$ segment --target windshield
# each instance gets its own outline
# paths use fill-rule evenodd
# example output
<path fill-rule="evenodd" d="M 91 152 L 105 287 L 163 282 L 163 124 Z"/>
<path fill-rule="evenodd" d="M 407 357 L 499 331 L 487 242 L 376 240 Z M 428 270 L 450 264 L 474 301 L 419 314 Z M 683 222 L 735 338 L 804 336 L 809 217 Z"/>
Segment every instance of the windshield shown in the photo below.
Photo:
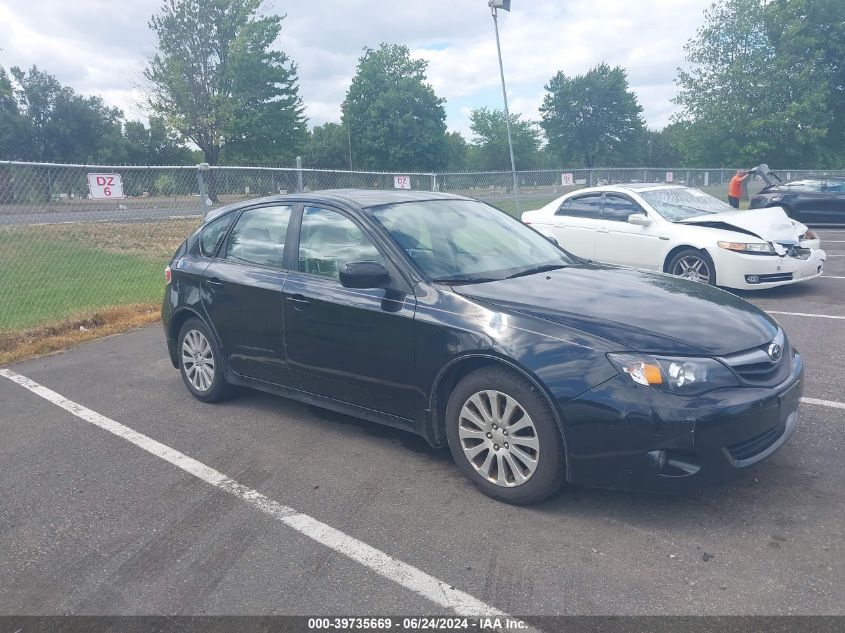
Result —
<path fill-rule="evenodd" d="M 673 222 L 703 215 L 735 210 L 731 206 L 712 196 L 694 188 L 684 187 L 674 187 L 649 191 L 640 191 L 639 195 L 647 202 L 662 216 L 666 219 Z"/>
<path fill-rule="evenodd" d="M 517 220 L 485 204 L 467 200 L 437 200 L 433 201 L 399 203 L 372 208 L 370 212 L 375 219 L 431 280 L 446 283 L 475 283 L 495 280 L 562 267 L 572 263 L 572 258 L 559 248 Z"/>

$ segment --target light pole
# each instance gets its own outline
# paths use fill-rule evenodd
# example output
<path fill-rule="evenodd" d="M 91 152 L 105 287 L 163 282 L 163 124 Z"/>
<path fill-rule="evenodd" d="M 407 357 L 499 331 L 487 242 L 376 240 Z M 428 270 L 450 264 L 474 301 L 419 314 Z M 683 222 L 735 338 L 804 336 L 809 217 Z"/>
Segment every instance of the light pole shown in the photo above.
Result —
<path fill-rule="evenodd" d="M 500 42 L 498 29 L 497 10 L 500 8 L 507 11 L 510 11 L 511 0 L 489 0 L 488 5 L 491 9 L 492 19 L 493 17 L 502 86 L 508 143 L 513 181 L 513 190 L 516 202 L 517 214 L 521 216 L 519 188 L 514 159 L 511 125 L 503 66 Z"/>

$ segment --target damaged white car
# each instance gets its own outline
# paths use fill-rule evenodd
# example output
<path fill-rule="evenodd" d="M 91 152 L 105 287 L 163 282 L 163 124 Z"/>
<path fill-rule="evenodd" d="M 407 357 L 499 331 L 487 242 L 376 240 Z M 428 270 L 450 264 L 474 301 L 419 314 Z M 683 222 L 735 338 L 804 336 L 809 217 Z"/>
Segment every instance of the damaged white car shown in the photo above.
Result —
<path fill-rule="evenodd" d="M 669 273 L 698 282 L 744 290 L 766 288 L 808 280 L 822 275 L 826 257 L 817 235 L 802 224 L 790 218 L 778 207 L 740 211 L 699 190 L 685 186 L 652 184 L 603 185 L 572 192 L 537 210 L 525 212 L 521 219 L 575 255 L 592 260 Z"/>

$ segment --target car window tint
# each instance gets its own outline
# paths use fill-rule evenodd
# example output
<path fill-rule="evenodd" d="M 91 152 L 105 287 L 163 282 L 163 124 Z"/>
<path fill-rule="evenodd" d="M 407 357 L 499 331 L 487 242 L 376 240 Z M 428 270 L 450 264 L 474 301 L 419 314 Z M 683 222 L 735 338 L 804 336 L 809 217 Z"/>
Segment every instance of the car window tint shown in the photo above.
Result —
<path fill-rule="evenodd" d="M 383 257 L 359 227 L 345 216 L 335 211 L 314 207 L 306 207 L 303 215 L 300 238 L 299 253 L 299 268 L 301 272 L 316 274 L 337 279 L 341 267 L 347 263 L 362 261 L 371 261 L 386 265 Z"/>
<path fill-rule="evenodd" d="M 232 230 L 227 243 L 225 255 L 227 259 L 276 268 L 282 268 L 285 241 L 292 210 L 291 206 L 274 206 L 249 209 L 243 212 Z"/>
<path fill-rule="evenodd" d="M 215 256 L 224 237 L 232 221 L 234 215 L 230 213 L 211 222 L 201 231 L 199 241 L 201 253 L 207 257 L 213 257 Z"/>
<path fill-rule="evenodd" d="M 835 181 L 827 181 L 824 189 L 828 192 L 840 193 L 845 192 L 845 181 L 833 180 Z"/>
<path fill-rule="evenodd" d="M 605 199 L 604 208 L 604 219 L 612 221 L 627 222 L 629 216 L 633 214 L 645 213 L 643 209 L 635 202 L 623 196 L 612 194 L 607 194 Z"/>
<path fill-rule="evenodd" d="M 601 194 L 595 194 L 593 195 L 587 195 L 573 198 L 557 212 L 557 215 L 595 219 L 599 217 L 601 205 Z"/>

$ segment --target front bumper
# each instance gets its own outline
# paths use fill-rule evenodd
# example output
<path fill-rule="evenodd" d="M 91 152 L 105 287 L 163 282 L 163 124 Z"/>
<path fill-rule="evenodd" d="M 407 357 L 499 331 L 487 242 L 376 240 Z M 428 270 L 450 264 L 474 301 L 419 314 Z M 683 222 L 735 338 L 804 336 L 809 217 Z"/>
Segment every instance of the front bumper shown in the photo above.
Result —
<path fill-rule="evenodd" d="M 699 484 L 718 483 L 768 458 L 786 443 L 798 424 L 798 409 L 803 387 L 803 358 L 793 351 L 791 371 L 788 378 L 775 387 L 744 387 L 718 390 L 695 397 L 677 396 L 634 384 L 627 376 L 619 375 L 560 407 L 561 414 L 565 423 L 570 479 L 573 484 L 627 489 L 676 490 Z"/>
<path fill-rule="evenodd" d="M 817 248 L 810 250 L 809 256 L 805 259 L 791 256 L 775 256 L 753 255 L 732 252 L 721 249 L 713 255 L 718 285 L 736 289 L 750 290 L 766 288 L 796 283 L 816 278 L 822 274 L 826 257 L 825 251 Z M 758 281 L 754 284 L 748 281 L 749 276 L 757 277 Z"/>

